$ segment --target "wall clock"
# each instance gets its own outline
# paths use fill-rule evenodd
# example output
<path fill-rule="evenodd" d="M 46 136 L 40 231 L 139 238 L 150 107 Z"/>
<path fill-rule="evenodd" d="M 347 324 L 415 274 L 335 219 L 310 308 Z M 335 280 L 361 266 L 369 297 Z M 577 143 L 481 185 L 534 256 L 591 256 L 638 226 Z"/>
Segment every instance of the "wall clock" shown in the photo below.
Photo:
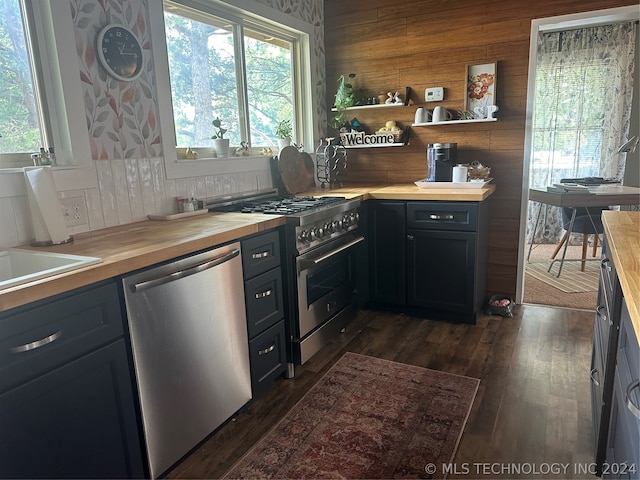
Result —
<path fill-rule="evenodd" d="M 100 62 L 109 75 L 121 81 L 130 81 L 135 79 L 141 74 L 143 66 L 143 54 L 141 45 L 133 33 L 125 27 L 120 25 L 108 25 L 99 32 L 97 38 L 97 51 Z"/>

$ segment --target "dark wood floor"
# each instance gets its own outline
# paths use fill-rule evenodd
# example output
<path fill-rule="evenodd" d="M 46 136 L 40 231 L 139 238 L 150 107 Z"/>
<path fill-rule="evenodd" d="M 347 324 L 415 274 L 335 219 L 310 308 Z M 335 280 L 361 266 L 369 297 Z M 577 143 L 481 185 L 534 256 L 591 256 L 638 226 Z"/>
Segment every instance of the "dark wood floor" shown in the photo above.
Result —
<path fill-rule="evenodd" d="M 336 360 L 349 351 L 468 376 L 481 379 L 480 387 L 454 461 L 457 472 L 448 478 L 547 478 L 594 478 L 576 470 L 592 462 L 592 430 L 589 377 L 593 312 L 532 305 L 515 306 L 513 318 L 482 315 L 475 326 L 432 321 L 405 315 L 363 310 L 343 334 L 296 371 L 295 379 L 282 379 L 264 396 L 257 400 L 187 457 L 168 474 L 168 478 L 219 478 L 296 403 Z M 495 470 L 525 464 L 542 470 L 555 463 L 560 475 L 514 474 L 513 469 L 500 476 Z"/>

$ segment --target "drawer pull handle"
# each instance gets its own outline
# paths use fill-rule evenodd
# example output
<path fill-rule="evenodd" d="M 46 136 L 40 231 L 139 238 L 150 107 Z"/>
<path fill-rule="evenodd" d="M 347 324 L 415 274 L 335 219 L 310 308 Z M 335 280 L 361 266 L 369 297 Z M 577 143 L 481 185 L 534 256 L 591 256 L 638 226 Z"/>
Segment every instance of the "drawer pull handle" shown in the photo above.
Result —
<path fill-rule="evenodd" d="M 272 289 L 270 289 L 263 292 L 256 293 L 255 296 L 256 299 L 264 298 L 270 296 L 272 293 Z"/>
<path fill-rule="evenodd" d="M 631 398 L 631 392 L 640 386 L 640 379 L 630 383 L 626 391 L 626 402 L 628 410 L 637 418 L 640 419 L 640 408 L 634 404 Z"/>
<path fill-rule="evenodd" d="M 252 254 L 252 259 L 258 259 L 265 258 L 271 255 L 269 251 L 264 251 L 262 252 Z"/>
<path fill-rule="evenodd" d="M 598 374 L 598 370 L 595 368 L 593 368 L 590 373 L 590 377 L 593 383 L 598 387 L 600 387 L 600 382 L 595 377 L 596 374 Z"/>
<path fill-rule="evenodd" d="M 455 216 L 450 214 L 444 215 L 435 214 L 431 214 L 430 217 L 431 220 L 454 220 L 455 218 Z"/>
<path fill-rule="evenodd" d="M 36 341 L 10 348 L 11 353 L 20 353 L 25 352 L 36 349 L 51 343 L 59 339 L 62 335 L 62 331 L 60 330 L 46 337 Z"/>
<path fill-rule="evenodd" d="M 603 305 L 598 305 L 597 309 L 596 307 L 596 312 L 599 318 L 603 320 L 607 320 L 607 316 L 605 312 L 605 306 Z M 610 325 L 612 325 L 612 322 L 610 322 Z"/>
<path fill-rule="evenodd" d="M 601 261 L 601 267 L 604 271 L 609 272 L 613 271 L 612 270 L 612 268 L 610 264 L 609 265 L 610 260 L 607 258 L 603 258 Z"/>
<path fill-rule="evenodd" d="M 272 345 L 264 349 L 262 349 L 258 351 L 258 355 L 261 356 L 269 353 L 276 349 L 276 345 L 275 341 Z"/>

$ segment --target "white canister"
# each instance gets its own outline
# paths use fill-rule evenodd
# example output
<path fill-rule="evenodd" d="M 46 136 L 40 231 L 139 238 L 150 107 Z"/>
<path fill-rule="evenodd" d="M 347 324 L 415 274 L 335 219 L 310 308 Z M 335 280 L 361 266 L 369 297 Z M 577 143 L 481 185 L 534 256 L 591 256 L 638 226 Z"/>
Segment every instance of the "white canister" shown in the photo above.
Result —
<path fill-rule="evenodd" d="M 453 167 L 452 177 L 452 181 L 456 183 L 458 183 L 467 182 L 468 168 L 467 166 L 459 164 L 459 165 Z"/>
<path fill-rule="evenodd" d="M 422 107 L 418 107 L 415 113 L 414 123 L 416 124 L 420 124 L 425 122 L 425 109 Z"/>

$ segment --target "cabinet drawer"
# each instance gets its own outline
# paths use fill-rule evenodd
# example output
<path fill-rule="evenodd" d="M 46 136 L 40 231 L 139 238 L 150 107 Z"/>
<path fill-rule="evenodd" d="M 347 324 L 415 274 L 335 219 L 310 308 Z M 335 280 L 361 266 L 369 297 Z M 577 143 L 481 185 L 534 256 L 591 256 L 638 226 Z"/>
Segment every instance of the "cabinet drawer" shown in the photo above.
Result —
<path fill-rule="evenodd" d="M 279 232 L 275 230 L 264 234 L 241 241 L 244 278 L 247 279 L 267 271 L 280 265 L 281 261 L 280 251 Z"/>
<path fill-rule="evenodd" d="M 476 231 L 478 222 L 478 207 L 477 203 L 460 202 L 407 202 L 407 228 L 447 230 Z"/>
<path fill-rule="evenodd" d="M 245 282 L 245 296 L 249 338 L 252 338 L 274 324 L 283 317 L 283 298 L 281 272 L 280 268 L 275 268 L 254 278 Z"/>
<path fill-rule="evenodd" d="M 286 370 L 286 359 L 285 330 L 284 321 L 280 321 L 254 339 L 250 341 L 249 345 L 253 398 L 267 390 L 273 381 L 282 375 Z"/>
<path fill-rule="evenodd" d="M 114 282 L 99 286 L 80 289 L 64 294 L 0 315 L 0 392 L 25 381 L 109 342 L 123 334 L 123 323 L 116 283 Z"/>

